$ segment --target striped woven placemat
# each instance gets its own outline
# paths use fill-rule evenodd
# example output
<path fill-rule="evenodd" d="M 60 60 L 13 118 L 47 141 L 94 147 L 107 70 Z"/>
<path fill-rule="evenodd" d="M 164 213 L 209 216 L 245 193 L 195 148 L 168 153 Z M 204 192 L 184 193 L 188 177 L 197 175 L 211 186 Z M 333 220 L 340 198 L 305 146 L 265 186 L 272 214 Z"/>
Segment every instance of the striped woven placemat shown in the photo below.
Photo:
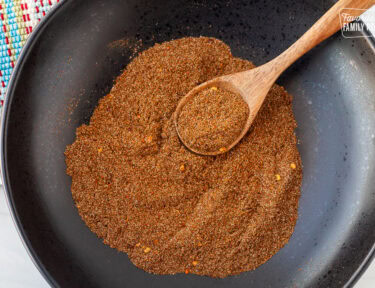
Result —
<path fill-rule="evenodd" d="M 0 81 L 0 106 L 2 106 L 10 77 L 18 57 L 25 42 L 29 34 L 32 33 L 34 27 L 49 10 L 57 3 L 63 0 L 0 0 Z"/>

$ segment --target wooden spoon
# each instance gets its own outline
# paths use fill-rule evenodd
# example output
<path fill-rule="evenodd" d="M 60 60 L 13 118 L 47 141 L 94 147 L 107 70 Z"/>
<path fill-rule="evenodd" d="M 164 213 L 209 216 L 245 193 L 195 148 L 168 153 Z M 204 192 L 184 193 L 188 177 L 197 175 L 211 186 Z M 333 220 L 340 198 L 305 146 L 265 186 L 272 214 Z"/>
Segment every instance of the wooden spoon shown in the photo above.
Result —
<path fill-rule="evenodd" d="M 367 9 L 375 4 L 375 0 L 339 0 L 336 4 L 321 17 L 305 34 L 283 53 L 266 64 L 250 70 L 219 77 L 206 82 L 194 88 L 180 100 L 174 114 L 174 123 L 181 141 L 188 149 L 196 153 L 204 155 L 215 155 L 227 152 L 237 144 L 248 131 L 262 104 L 271 87 L 280 75 L 285 70 L 298 59 L 321 42 L 329 37 L 339 30 L 342 26 L 340 15 L 341 9 L 345 8 L 345 12 L 353 16 L 360 16 L 364 11 L 359 9 Z M 213 86 L 228 90 L 241 95 L 247 103 L 249 107 L 249 117 L 240 135 L 230 144 L 226 147 L 225 151 L 220 151 L 210 152 L 200 151 L 188 146 L 179 133 L 178 119 L 181 111 L 185 104 L 200 91 Z"/>

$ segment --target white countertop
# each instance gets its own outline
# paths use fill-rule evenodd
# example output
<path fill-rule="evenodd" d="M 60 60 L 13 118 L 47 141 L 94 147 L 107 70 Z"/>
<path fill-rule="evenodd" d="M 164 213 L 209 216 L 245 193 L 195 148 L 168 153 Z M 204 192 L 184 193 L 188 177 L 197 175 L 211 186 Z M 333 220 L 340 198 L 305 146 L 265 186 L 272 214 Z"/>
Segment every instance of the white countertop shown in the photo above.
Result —
<path fill-rule="evenodd" d="M 25 249 L 18 235 L 15 227 L 13 223 L 7 206 L 3 189 L 0 186 L 0 287 L 13 288 L 44 288 L 49 286 L 39 272 L 32 262 Z M 375 288 L 375 260 L 355 286 L 357 288 Z M 365 16 L 361 16 L 366 23 L 370 20 L 375 21 L 375 6 L 369 11 L 367 11 Z M 375 35 L 375 31 L 373 31 L 373 35 Z"/>

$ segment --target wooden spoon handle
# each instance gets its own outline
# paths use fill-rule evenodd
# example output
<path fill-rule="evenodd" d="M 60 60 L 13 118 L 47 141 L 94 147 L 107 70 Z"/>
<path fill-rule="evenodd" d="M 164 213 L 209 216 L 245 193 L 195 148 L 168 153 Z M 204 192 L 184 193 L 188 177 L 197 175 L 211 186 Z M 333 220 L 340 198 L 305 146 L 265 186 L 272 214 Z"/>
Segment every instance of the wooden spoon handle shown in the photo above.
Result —
<path fill-rule="evenodd" d="M 345 13 L 347 13 L 351 16 L 359 16 L 365 11 L 360 9 L 367 9 L 375 4 L 375 0 L 339 0 L 336 4 L 327 11 L 304 35 L 290 47 L 279 56 L 272 61 L 274 65 L 281 68 L 277 71 L 273 70 L 279 75 L 274 75 L 277 77 L 294 62 L 307 52 L 339 30 L 342 26 L 342 22 L 340 20 L 340 13 L 341 9 L 345 8 Z"/>

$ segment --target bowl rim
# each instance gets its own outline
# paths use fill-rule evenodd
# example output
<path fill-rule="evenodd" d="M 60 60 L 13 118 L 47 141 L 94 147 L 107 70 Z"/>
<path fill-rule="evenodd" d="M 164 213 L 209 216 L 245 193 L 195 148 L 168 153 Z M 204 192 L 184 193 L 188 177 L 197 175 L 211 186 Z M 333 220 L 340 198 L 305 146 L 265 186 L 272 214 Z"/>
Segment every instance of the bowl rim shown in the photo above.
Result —
<path fill-rule="evenodd" d="M 73 0 L 61 0 L 60 2 L 56 3 L 34 28 L 32 33 L 28 37 L 24 46 L 23 46 L 11 75 L 6 92 L 2 109 L 0 138 L 0 166 L 1 178 L 8 208 L 10 212 L 12 220 L 23 245 L 26 251 L 33 263 L 50 287 L 59 287 L 59 285 L 52 276 L 39 258 L 38 254 L 34 249 L 26 234 L 25 230 L 22 225 L 22 223 L 16 210 L 16 205 L 12 194 L 12 190 L 9 185 L 10 182 L 8 173 L 6 169 L 5 152 L 6 152 L 5 133 L 9 115 L 9 105 L 16 86 L 17 80 L 23 67 L 24 62 L 28 55 L 32 46 L 49 22 L 54 16 L 63 6 L 67 6 Z"/>

